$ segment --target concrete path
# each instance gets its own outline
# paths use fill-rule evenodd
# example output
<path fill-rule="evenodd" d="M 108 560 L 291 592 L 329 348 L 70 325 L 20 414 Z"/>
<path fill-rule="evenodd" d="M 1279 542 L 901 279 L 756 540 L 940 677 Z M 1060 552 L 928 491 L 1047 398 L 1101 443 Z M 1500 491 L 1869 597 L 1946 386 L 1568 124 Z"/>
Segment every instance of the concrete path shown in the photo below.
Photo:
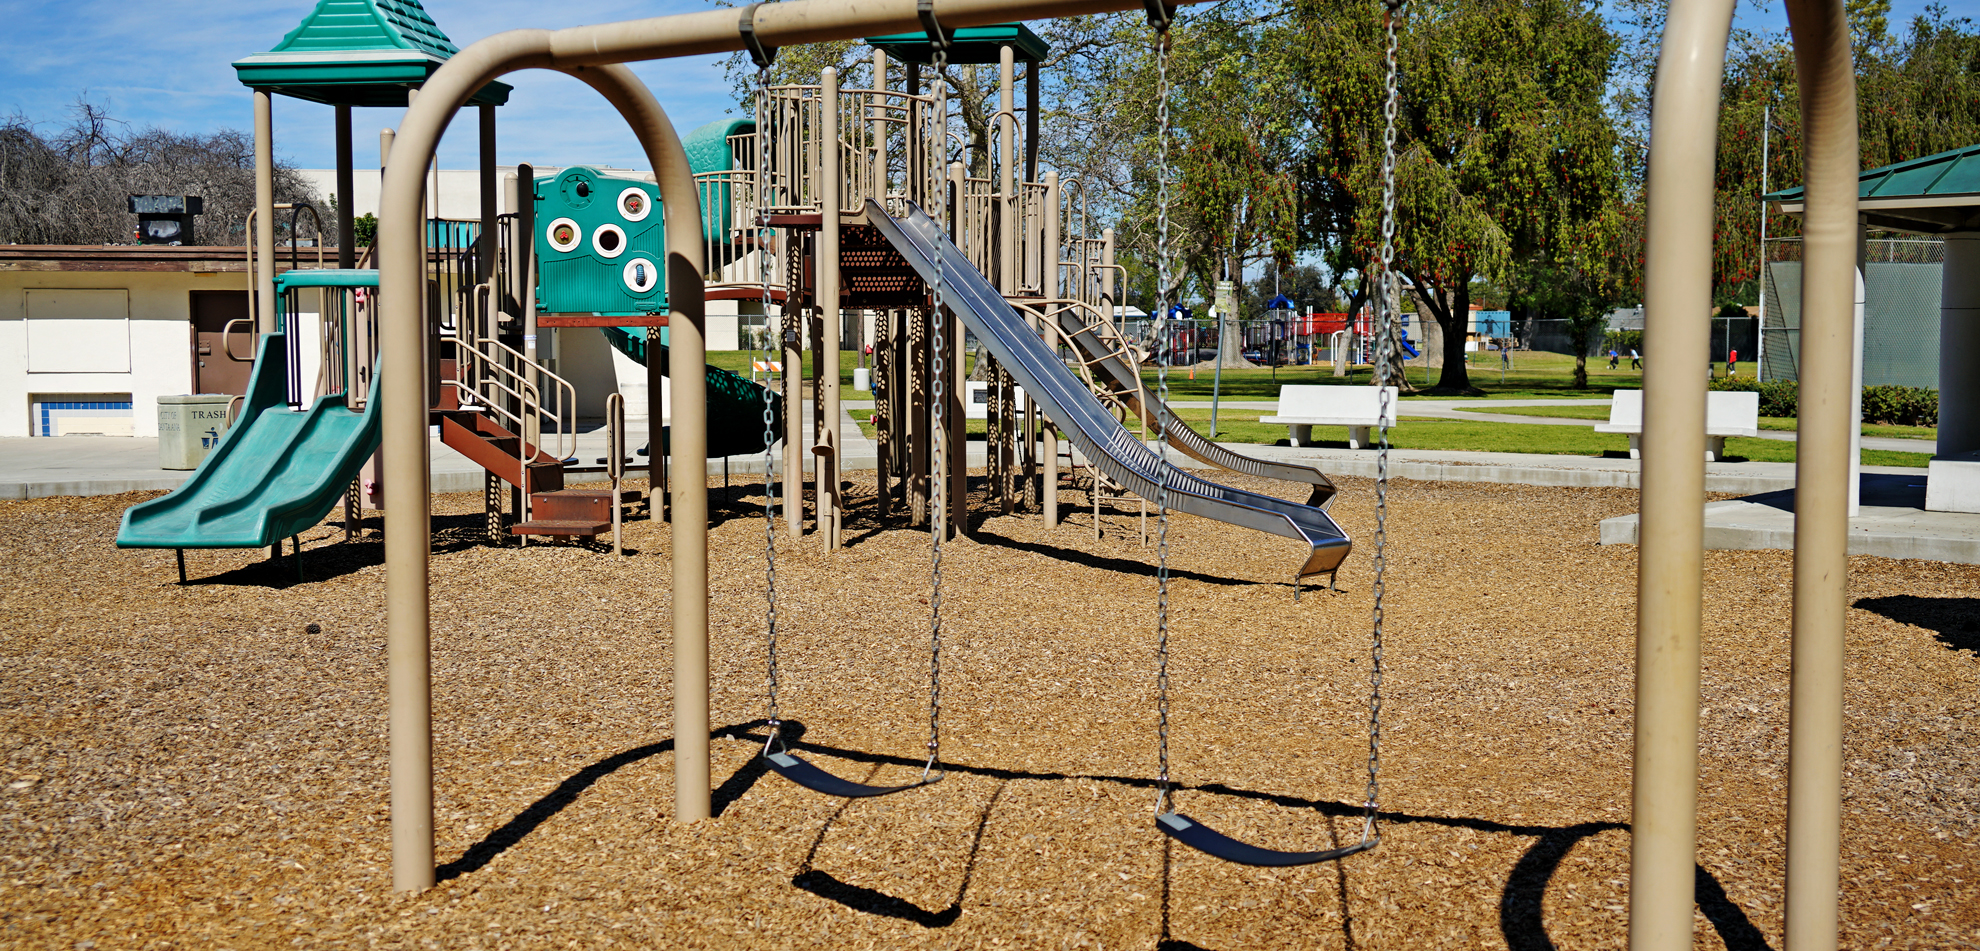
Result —
<path fill-rule="evenodd" d="M 1862 478 L 1860 515 L 1849 520 L 1848 554 L 1919 559 L 1973 564 L 1980 563 L 1980 514 L 1925 512 L 1925 478 L 1922 469 L 1903 474 L 1866 471 Z M 1794 549 L 1795 494 L 1792 488 L 1710 503 L 1705 508 L 1705 548 L 1721 550 Z M 1606 518 L 1600 524 L 1601 544 L 1637 544 L 1640 530 L 1638 514 Z"/>

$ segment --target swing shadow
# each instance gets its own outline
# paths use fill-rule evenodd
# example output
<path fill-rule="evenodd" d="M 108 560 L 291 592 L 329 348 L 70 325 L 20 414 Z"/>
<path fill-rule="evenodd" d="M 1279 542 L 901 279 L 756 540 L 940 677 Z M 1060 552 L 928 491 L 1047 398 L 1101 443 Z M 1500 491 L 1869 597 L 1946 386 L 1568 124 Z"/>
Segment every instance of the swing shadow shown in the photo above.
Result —
<path fill-rule="evenodd" d="M 1603 832 L 1629 830 L 1627 822 L 1587 822 L 1567 826 L 1517 825 L 1473 817 L 1384 812 L 1382 822 L 1393 827 L 1421 824 L 1536 839 L 1507 876 L 1500 902 L 1500 929 L 1511 951 L 1552 951 L 1556 948 L 1545 928 L 1542 906 L 1546 888 L 1564 858 L 1581 840 Z M 1146 777 L 1031 771 L 944 763 L 945 772 L 996 779 L 999 784 L 979 818 L 961 886 L 949 908 L 932 912 L 876 890 L 843 882 L 810 866 L 828 825 L 850 804 L 850 799 L 827 821 L 791 884 L 857 911 L 943 928 L 959 918 L 962 901 L 972 877 L 988 820 L 1005 785 L 1012 780 L 1101 782 L 1153 792 L 1157 781 Z M 623 750 L 584 767 L 436 871 L 436 883 L 475 873 L 578 799 L 584 791 L 622 768 L 675 749 L 672 738 Z M 1694 888 L 1698 906 L 1730 951 L 1772 951 L 1765 938 L 1710 871 L 1697 865 Z M 1213 783 L 1172 788 L 1320 813 L 1336 846 L 1339 838 L 1334 819 L 1362 816 L 1363 805 L 1304 798 Z M 806 729 L 800 721 L 783 720 L 783 734 L 790 747 L 871 766 L 923 767 L 921 759 L 801 742 Z M 720 816 L 769 771 L 761 758 L 754 755 L 712 792 L 711 815 Z M 1170 847 L 1164 836 L 1164 887 L 1161 947 L 1167 951 L 1203 951 L 1197 946 L 1174 938 L 1169 934 L 1168 901 Z M 756 732 L 768 724 L 760 718 L 711 730 L 711 738 L 729 737 L 761 744 L 769 737 Z M 1336 862 L 1346 948 L 1355 948 L 1346 889 L 1346 865 Z"/>
<path fill-rule="evenodd" d="M 1034 542 L 1021 541 L 984 530 L 979 522 L 972 526 L 971 540 L 983 544 L 1051 558 L 1084 567 L 1151 578 L 1157 575 L 1157 566 L 1150 563 Z M 1171 567 L 1168 576 L 1173 580 L 1191 580 L 1219 586 L 1255 586 L 1257 581 L 1212 575 Z"/>
<path fill-rule="evenodd" d="M 624 750 L 583 767 L 467 849 L 460 857 L 436 868 L 436 884 L 479 871 L 499 855 L 518 844 L 548 820 L 576 801 L 584 791 L 620 769 L 673 750 L 676 743 L 672 738 Z M 761 757 L 753 756 L 711 793 L 711 816 L 720 817 L 728 806 L 740 799 L 767 771 Z M 711 740 L 728 735 L 753 738 L 748 731 L 767 725 L 759 719 L 711 730 Z M 801 722 L 785 719 L 782 732 L 793 743 L 807 730 Z"/>
<path fill-rule="evenodd" d="M 267 558 L 205 577 L 189 574 L 186 586 L 214 585 L 285 590 L 301 585 L 344 577 L 385 564 L 383 537 L 365 532 L 383 532 L 383 517 L 361 519 L 358 538 L 345 542 L 340 518 L 307 529 L 301 579 L 287 538 L 280 543 L 285 553 L 278 558 Z M 432 549 L 433 554 L 450 554 L 485 546 L 485 529 L 481 515 L 433 516 Z M 189 555 L 188 569 L 195 566 Z"/>
<path fill-rule="evenodd" d="M 800 865 L 800 871 L 790 880 L 795 887 L 859 912 L 906 921 L 928 929 L 945 928 L 959 920 L 980 852 L 987 823 L 1008 782 L 999 781 L 980 814 L 955 898 L 944 908 L 934 911 L 922 908 L 912 902 L 869 887 L 847 883 L 813 866 L 816 855 L 832 825 L 855 801 L 846 799 L 822 825 Z M 869 782 L 884 764 L 875 764 L 864 781 Z"/>

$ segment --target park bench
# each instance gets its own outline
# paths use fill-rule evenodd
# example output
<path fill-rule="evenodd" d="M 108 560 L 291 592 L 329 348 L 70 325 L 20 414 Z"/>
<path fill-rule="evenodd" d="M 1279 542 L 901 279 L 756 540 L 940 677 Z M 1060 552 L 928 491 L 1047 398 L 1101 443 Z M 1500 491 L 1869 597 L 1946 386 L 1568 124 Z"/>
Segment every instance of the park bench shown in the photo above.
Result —
<path fill-rule="evenodd" d="M 1371 444 L 1370 429 L 1381 424 L 1381 392 L 1370 386 L 1288 385 L 1281 387 L 1276 415 L 1260 418 L 1260 423 L 1288 425 L 1291 446 L 1309 446 L 1313 444 L 1311 430 L 1314 425 L 1348 427 L 1348 448 L 1368 448 Z M 1387 425 L 1395 426 L 1398 388 L 1386 387 L 1388 399 Z"/>
<path fill-rule="evenodd" d="M 1759 394 L 1755 392 L 1708 392 L 1706 431 L 1707 440 L 1706 461 L 1720 461 L 1725 457 L 1725 438 L 1733 436 L 1753 437 L 1758 435 L 1758 416 Z M 1595 432 L 1628 434 L 1630 458 L 1641 458 L 1642 410 L 1642 390 L 1615 390 L 1613 396 L 1609 421 L 1594 427 Z"/>

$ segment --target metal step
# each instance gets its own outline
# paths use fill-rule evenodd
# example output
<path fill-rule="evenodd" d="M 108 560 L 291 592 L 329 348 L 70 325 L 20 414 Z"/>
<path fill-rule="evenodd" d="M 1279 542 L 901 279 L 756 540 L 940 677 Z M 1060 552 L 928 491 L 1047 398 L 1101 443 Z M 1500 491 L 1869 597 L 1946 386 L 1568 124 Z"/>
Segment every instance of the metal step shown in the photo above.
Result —
<path fill-rule="evenodd" d="M 590 538 L 610 531 L 610 522 L 579 519 L 534 519 L 510 527 L 511 534 L 524 535 Z"/>

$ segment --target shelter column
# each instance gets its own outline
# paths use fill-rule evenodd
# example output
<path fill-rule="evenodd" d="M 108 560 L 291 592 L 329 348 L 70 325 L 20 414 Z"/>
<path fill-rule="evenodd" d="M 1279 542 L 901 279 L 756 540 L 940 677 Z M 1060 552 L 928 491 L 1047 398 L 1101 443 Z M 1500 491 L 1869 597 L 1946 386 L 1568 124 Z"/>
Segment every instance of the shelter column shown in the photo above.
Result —
<path fill-rule="evenodd" d="M 253 288 L 257 309 L 257 333 L 266 334 L 275 331 L 273 165 L 272 154 L 272 94 L 258 88 L 254 91 L 255 183 L 256 230 L 253 239 L 255 243 L 257 286 Z"/>
<path fill-rule="evenodd" d="M 1963 232 L 1945 235 L 1941 312 L 1940 391 L 1937 447 L 1940 457 L 1980 451 L 1980 232 Z"/>

